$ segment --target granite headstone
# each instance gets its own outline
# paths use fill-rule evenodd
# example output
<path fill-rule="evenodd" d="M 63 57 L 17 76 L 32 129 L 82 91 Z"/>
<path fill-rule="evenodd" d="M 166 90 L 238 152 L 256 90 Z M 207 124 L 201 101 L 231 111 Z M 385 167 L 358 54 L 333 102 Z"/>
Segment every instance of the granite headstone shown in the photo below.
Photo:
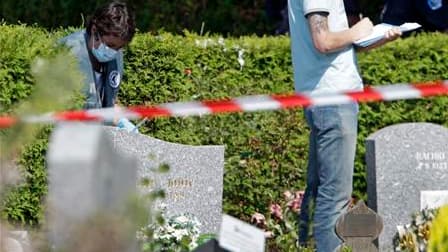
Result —
<path fill-rule="evenodd" d="M 98 216 L 120 216 L 120 213 L 125 212 L 128 201 L 137 194 L 136 186 L 137 176 L 137 159 L 115 151 L 110 137 L 105 131 L 102 126 L 96 125 L 76 123 L 58 125 L 52 134 L 47 155 L 48 177 L 49 182 L 48 197 L 48 209 L 49 239 L 52 247 L 57 251 L 72 251 L 66 248 L 67 244 L 73 243 L 83 224 Z M 131 235 L 120 244 L 127 248 L 122 251 L 135 251 L 135 239 Z M 98 241 L 89 241 L 87 236 L 83 243 L 94 243 Z M 94 228 L 101 228 L 98 223 Z M 128 230 L 135 233 L 137 226 L 134 230 Z M 124 216 L 125 219 L 131 216 Z"/>
<path fill-rule="evenodd" d="M 421 202 L 431 202 L 431 192 L 437 192 L 438 199 L 444 198 L 442 194 L 448 190 L 448 129 L 438 125 L 427 123 L 407 123 L 387 127 L 378 131 L 367 138 L 366 145 L 367 179 L 368 205 L 384 219 L 384 229 L 379 238 L 378 243 L 380 251 L 391 251 L 393 247 L 393 237 L 397 231 L 397 226 L 410 224 L 412 214 L 418 212 L 421 208 Z"/>
<path fill-rule="evenodd" d="M 138 179 L 147 183 L 139 183 L 139 192 L 148 193 L 153 190 L 160 189 L 165 191 L 166 197 L 160 200 L 158 205 L 166 205 L 165 211 L 167 216 L 186 214 L 194 215 L 201 224 L 200 229 L 202 233 L 218 233 L 222 217 L 223 172 L 224 168 L 224 146 L 192 146 L 167 142 L 140 134 L 131 133 L 112 127 L 105 127 L 112 136 L 116 149 L 120 152 L 131 154 L 139 159 L 138 170 Z M 156 170 L 162 165 L 168 165 L 169 169 L 167 173 L 161 173 Z"/>

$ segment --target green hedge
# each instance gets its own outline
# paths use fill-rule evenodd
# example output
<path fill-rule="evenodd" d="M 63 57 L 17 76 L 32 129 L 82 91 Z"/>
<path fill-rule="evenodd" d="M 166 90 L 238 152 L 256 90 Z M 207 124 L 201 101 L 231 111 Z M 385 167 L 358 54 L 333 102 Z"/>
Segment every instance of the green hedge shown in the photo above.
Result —
<path fill-rule="evenodd" d="M 45 168 L 45 155 L 48 144 L 49 131 L 48 129 L 41 132 L 32 143 L 25 147 L 19 161 L 20 169 L 21 167 L 22 180 L 17 187 L 11 188 L 4 192 L 2 214 L 3 219 L 8 219 L 12 224 L 19 225 L 31 225 L 35 226 L 42 223 L 44 216 L 44 211 L 43 200 L 47 193 L 47 173 Z"/>
<path fill-rule="evenodd" d="M 23 26 L 8 26 L 0 23 L 0 114 L 11 112 L 22 101 L 29 97 L 33 90 L 34 82 L 31 72 L 31 65 L 37 57 L 51 57 L 57 54 L 58 50 L 54 46 L 54 37 L 46 31 L 40 28 Z M 2 217 L 20 224 L 37 224 L 42 221 L 43 214 L 42 203 L 42 199 L 47 190 L 46 179 L 46 171 L 44 167 L 44 156 L 47 145 L 47 136 L 43 136 L 36 139 L 35 143 L 25 147 L 22 156 L 18 161 L 22 166 L 21 173 L 24 180 L 18 188 L 11 191 L 7 190 L 7 196 L 3 191 L 3 199 Z M 0 163 L 6 152 L 5 148 L 11 148 L 4 141 L 0 141 L 0 151 Z M 12 134 L 15 132 L 8 132 L 4 130 L 0 130 L 0 140 L 4 140 L 5 134 Z"/>
<path fill-rule="evenodd" d="M 26 114 L 38 111 L 48 111 L 48 107 L 81 108 L 80 95 L 72 96 L 71 92 L 75 87 L 70 87 L 67 81 L 69 75 L 75 82 L 77 71 L 73 68 L 74 58 L 61 47 L 56 46 L 56 40 L 63 35 L 71 31 L 70 29 L 53 33 L 49 33 L 42 28 L 23 26 L 10 26 L 0 23 L 0 64 L 0 115 L 21 111 Z M 42 200 L 47 191 L 46 172 L 44 165 L 50 127 L 30 127 L 21 125 L 12 129 L 0 130 L 0 163 L 3 163 L 5 157 L 21 149 L 22 155 L 15 158 L 20 167 L 22 179 L 19 183 L 19 187 L 2 193 L 1 197 L 3 201 L 1 215 L 18 224 L 37 224 L 41 222 L 43 217 Z M 20 147 L 19 145 L 31 137 L 35 137 L 32 144 Z M 37 87 L 35 77 L 41 81 Z M 51 58 L 58 61 L 44 61 Z M 68 100 L 70 104 L 60 105 Z M 35 67 L 38 61 L 40 67 Z M 58 68 L 63 70 L 56 73 Z M 54 96 L 49 98 L 48 93 Z M 60 62 L 66 64 L 61 66 Z"/>
<path fill-rule="evenodd" d="M 293 92 L 289 37 L 247 37 L 224 39 L 214 36 L 200 36 L 188 33 L 181 36 L 164 33 L 158 36 L 139 33 L 126 52 L 126 75 L 119 95 L 120 101 L 123 105 L 156 104 L 165 102 L 228 98 L 242 95 L 284 93 Z M 141 132 L 163 140 L 185 144 L 200 145 L 212 144 L 225 145 L 224 211 L 247 221 L 254 211 L 267 214 L 269 203 L 281 200 L 284 189 L 304 189 L 308 138 L 308 130 L 302 116 L 302 109 L 282 111 L 228 114 L 224 115 L 183 118 L 163 118 L 151 120 L 144 125 Z M 422 34 L 418 36 L 397 41 L 382 48 L 366 53 L 359 54 L 359 62 L 365 82 L 378 85 L 391 83 L 440 79 L 448 79 L 447 36 L 439 34 Z M 447 96 L 422 100 L 361 104 L 358 145 L 354 186 L 356 195 L 365 197 L 366 188 L 364 156 L 365 152 L 364 141 L 367 136 L 384 126 L 405 122 L 431 122 L 448 126 Z M 16 83 L 24 83 L 21 89 L 0 89 L 2 111 L 8 111 L 31 92 L 33 81 L 29 74 L 30 63 L 38 54 L 52 55 L 51 42 L 66 32 L 48 33 L 36 28 L 2 25 L 0 31 L 2 41 L 0 49 L 9 48 L 10 59 L 23 63 L 12 69 L 8 63 L 9 59 L 0 56 L 0 73 L 12 73 L 0 79 L 0 86 L 14 87 Z M 41 209 L 33 199 L 42 197 L 46 189 L 44 170 L 45 137 L 40 137 L 34 145 L 26 148 L 22 159 L 24 170 L 37 179 L 22 186 L 28 189 L 11 194 L 4 210 L 4 217 L 27 224 L 40 223 Z M 4 31 L 21 40 L 3 38 Z M 243 52 L 244 65 L 240 65 L 238 58 L 239 53 Z M 22 51 L 37 52 L 24 57 Z M 31 205 L 39 209 L 28 212 Z M 13 199 L 19 197 L 24 199 L 20 201 Z"/>
<path fill-rule="evenodd" d="M 8 26 L 0 24 L 0 87 L 0 112 L 6 112 L 10 110 L 13 105 L 29 96 L 31 92 L 33 84 L 30 68 L 33 61 L 37 56 L 45 57 L 49 57 L 56 54 L 57 50 L 53 49 L 54 42 L 54 38 L 44 30 L 39 28 L 23 26 Z"/>

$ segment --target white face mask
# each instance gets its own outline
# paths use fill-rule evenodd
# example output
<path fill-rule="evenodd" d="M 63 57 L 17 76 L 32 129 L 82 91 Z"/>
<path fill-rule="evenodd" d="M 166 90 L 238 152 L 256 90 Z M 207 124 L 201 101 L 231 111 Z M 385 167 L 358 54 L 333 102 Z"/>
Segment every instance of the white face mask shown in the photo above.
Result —
<path fill-rule="evenodd" d="M 109 47 L 104 43 L 103 43 L 100 38 L 100 44 L 97 49 L 93 44 L 92 51 L 92 53 L 99 62 L 103 62 L 102 63 L 111 61 L 115 59 L 118 52 L 118 51 Z"/>

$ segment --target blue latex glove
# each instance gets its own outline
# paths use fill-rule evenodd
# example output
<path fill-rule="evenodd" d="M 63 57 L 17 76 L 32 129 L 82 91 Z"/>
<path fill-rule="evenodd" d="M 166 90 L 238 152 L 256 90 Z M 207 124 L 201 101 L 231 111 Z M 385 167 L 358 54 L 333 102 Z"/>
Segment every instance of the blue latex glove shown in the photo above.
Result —
<path fill-rule="evenodd" d="M 134 133 L 139 133 L 138 128 L 130 121 L 126 118 L 122 118 L 118 121 L 117 126 L 120 129 L 126 130 L 127 132 Z"/>

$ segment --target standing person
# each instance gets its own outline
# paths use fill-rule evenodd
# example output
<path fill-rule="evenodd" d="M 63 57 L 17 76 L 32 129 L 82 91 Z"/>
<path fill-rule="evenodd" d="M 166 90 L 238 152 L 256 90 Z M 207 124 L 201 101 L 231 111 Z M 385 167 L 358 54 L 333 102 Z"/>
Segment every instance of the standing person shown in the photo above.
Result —
<path fill-rule="evenodd" d="M 287 4 L 287 0 L 266 0 L 265 4 L 266 6 L 266 13 L 269 19 L 275 22 L 275 26 L 274 35 L 280 35 L 285 34 L 289 31 L 288 24 Z"/>
<path fill-rule="evenodd" d="M 79 67 L 85 78 L 84 91 L 86 98 L 85 109 L 102 108 L 111 107 L 115 106 L 116 99 L 123 74 L 123 48 L 130 43 L 135 33 L 135 22 L 133 14 L 127 7 L 125 3 L 113 1 L 97 9 L 87 23 L 84 30 L 73 33 L 62 39 L 61 43 L 69 47 L 79 62 Z M 118 120 L 117 126 L 124 129 L 137 132 L 135 127 L 127 118 L 122 118 Z"/>
<path fill-rule="evenodd" d="M 344 0 L 345 11 L 346 11 L 349 27 L 351 27 L 355 24 L 361 20 L 361 12 L 358 0 Z"/>
<path fill-rule="evenodd" d="M 313 228 L 317 252 L 331 252 L 337 250 L 341 242 L 335 232 L 335 225 L 338 218 L 346 209 L 350 201 L 352 190 L 352 181 L 357 133 L 357 120 L 358 106 L 355 102 L 341 105 L 311 106 L 305 109 L 305 117 L 311 130 L 307 174 L 307 184 L 299 218 L 299 244 L 306 246 L 311 219 L 310 214 L 314 205 Z M 374 27 L 368 17 L 349 28 L 344 6 L 343 0 L 288 0 L 291 44 L 294 72 L 295 91 L 315 95 L 346 91 L 358 91 L 363 89 L 362 81 L 357 68 L 356 57 L 352 43 L 357 40 L 369 35 Z M 387 32 L 385 38 L 370 48 L 376 47 L 400 36 L 401 32 L 396 28 Z"/>
<path fill-rule="evenodd" d="M 385 4 L 381 14 L 381 18 L 382 22 L 395 25 L 400 25 L 406 22 L 417 22 L 422 25 L 423 30 L 428 31 L 438 31 L 448 33 L 448 2 L 444 0 L 385 0 Z"/>

